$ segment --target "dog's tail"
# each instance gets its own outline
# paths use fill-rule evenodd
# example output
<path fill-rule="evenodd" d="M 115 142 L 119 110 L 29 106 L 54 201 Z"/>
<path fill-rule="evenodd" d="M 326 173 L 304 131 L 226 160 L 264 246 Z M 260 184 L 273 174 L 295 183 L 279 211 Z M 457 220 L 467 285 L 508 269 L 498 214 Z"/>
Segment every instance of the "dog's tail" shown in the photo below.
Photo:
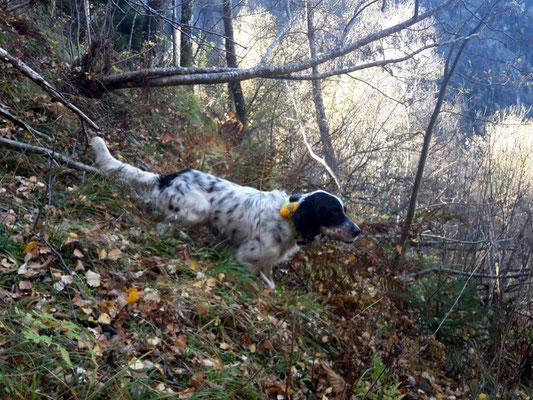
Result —
<path fill-rule="evenodd" d="M 95 154 L 95 164 L 102 170 L 108 172 L 118 171 L 122 178 L 133 183 L 154 186 L 158 181 L 160 175 L 149 172 L 147 172 L 118 160 L 111 155 L 103 139 L 99 137 L 95 137 L 91 139 L 91 145 Z"/>

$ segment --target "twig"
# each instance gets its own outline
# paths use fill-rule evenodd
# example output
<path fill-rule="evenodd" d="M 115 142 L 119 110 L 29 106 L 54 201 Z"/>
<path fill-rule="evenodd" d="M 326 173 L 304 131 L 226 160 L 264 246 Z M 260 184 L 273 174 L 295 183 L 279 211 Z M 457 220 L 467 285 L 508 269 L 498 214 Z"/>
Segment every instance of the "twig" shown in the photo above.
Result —
<path fill-rule="evenodd" d="M 8 139 L 0 137 L 0 143 L 7 147 L 12 148 L 18 150 L 29 151 L 29 152 L 48 156 L 59 162 L 63 163 L 73 168 L 85 171 L 94 173 L 98 173 L 99 171 L 97 168 L 84 164 L 62 155 L 49 149 L 37 146 L 31 145 Z"/>
<path fill-rule="evenodd" d="M 30 0 L 26 0 L 18 4 L 9 5 L 6 10 L 9 12 L 11 12 L 24 7 L 30 4 L 31 4 L 32 1 Z"/>
<path fill-rule="evenodd" d="M 45 237 L 39 234 L 35 234 L 58 258 L 63 269 L 67 272 L 72 279 L 76 286 L 79 292 L 81 297 L 85 300 L 86 298 L 82 289 L 76 279 L 73 273 L 64 260 L 61 254 L 47 241 Z"/>
<path fill-rule="evenodd" d="M 1 103 L 0 104 L 0 116 L 8 120 L 31 133 L 35 134 L 35 135 L 43 137 L 49 140 L 52 140 L 49 136 L 36 130 L 29 125 L 23 121 L 17 118 L 9 111 L 7 106 Z"/>
<path fill-rule="evenodd" d="M 94 130 L 100 131 L 98 125 L 94 122 L 78 108 L 64 98 L 64 96 L 60 93 L 39 74 L 32 69 L 21 60 L 13 56 L 4 49 L 0 47 L 0 61 L 8 62 L 44 89 L 50 96 L 59 101 L 80 117 L 84 121 L 88 123 Z"/>
<path fill-rule="evenodd" d="M 286 25 L 280 30 L 278 34 L 271 43 L 268 48 L 261 60 L 259 65 L 263 65 L 267 63 L 271 56 L 272 52 L 278 43 L 281 39 L 286 33 L 289 29 L 293 21 L 293 19 L 290 8 L 290 1 L 288 0 L 286 2 L 286 11 L 288 20 Z"/>
<path fill-rule="evenodd" d="M 494 274 L 476 273 L 451 269 L 449 268 L 433 267 L 435 268 L 431 268 L 411 274 L 405 275 L 398 278 L 404 281 L 417 278 L 431 273 L 441 272 L 446 273 L 452 275 L 456 275 L 467 276 L 475 278 L 498 279 L 506 279 L 517 278 L 531 275 L 528 273 L 518 273 L 503 275 Z"/>
<path fill-rule="evenodd" d="M 334 180 L 340 192 L 342 192 L 342 188 L 338 179 L 335 174 L 331 168 L 324 159 L 317 155 L 313 150 L 307 138 L 307 135 L 304 124 L 301 118 L 296 100 L 293 94 L 287 81 L 284 81 L 288 93 L 292 103 L 297 120 L 301 130 L 303 139 L 307 149 L 312 158 L 320 163 L 326 169 L 329 174 Z"/>
<path fill-rule="evenodd" d="M 372 390 L 376 384 L 385 372 L 389 367 L 387 364 L 380 373 L 374 380 L 370 386 L 365 393 L 363 399 L 361 400 L 366 400 L 368 397 L 368 395 Z"/>
<path fill-rule="evenodd" d="M 292 371 L 294 351 L 296 339 L 295 334 L 296 317 L 297 309 L 296 304 L 293 307 L 293 318 L 291 330 L 292 334 L 291 346 L 289 356 L 289 362 L 287 368 L 285 393 L 288 399 L 291 399 L 291 396 L 289 395 L 289 391 L 291 387 Z"/>

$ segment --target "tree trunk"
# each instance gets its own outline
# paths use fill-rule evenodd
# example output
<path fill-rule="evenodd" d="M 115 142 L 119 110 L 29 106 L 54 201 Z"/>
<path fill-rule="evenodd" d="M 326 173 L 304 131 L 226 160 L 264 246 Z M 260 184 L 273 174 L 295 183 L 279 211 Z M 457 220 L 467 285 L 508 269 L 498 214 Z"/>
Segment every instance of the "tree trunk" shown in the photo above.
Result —
<path fill-rule="evenodd" d="M 322 147 L 322 151 L 324 159 L 336 176 L 340 183 L 342 181 L 338 164 L 331 139 L 328 121 L 327 121 L 321 86 L 321 81 L 317 79 L 312 81 L 312 92 L 316 115 Z M 317 56 L 315 30 L 313 19 L 313 6 L 310 0 L 306 0 L 307 22 L 307 34 L 309 43 L 311 59 Z M 319 73 L 318 65 L 312 66 L 312 74 L 315 75 Z"/>
<path fill-rule="evenodd" d="M 91 35 L 90 14 L 89 1 L 87 0 L 83 0 L 83 8 L 86 26 L 87 34 L 87 41 L 88 47 L 91 47 L 92 42 Z"/>
<path fill-rule="evenodd" d="M 178 52 L 177 35 L 177 27 L 176 29 L 177 21 L 177 2 L 176 0 L 172 0 L 172 21 L 174 24 L 171 29 L 172 29 L 172 48 L 173 60 L 172 65 L 174 66 L 178 66 L 179 64 Z"/>
<path fill-rule="evenodd" d="M 167 35 L 165 30 L 167 25 L 166 21 L 162 17 L 167 15 L 170 0 L 148 0 L 148 6 L 151 9 L 145 18 L 144 33 L 144 39 L 148 44 L 149 66 L 162 66 L 163 64 L 166 47 L 166 43 L 164 39 Z"/>
<path fill-rule="evenodd" d="M 188 67 L 192 66 L 193 51 L 192 44 L 192 26 L 193 8 L 193 4 L 192 0 L 183 0 L 181 10 L 181 27 L 180 62 L 180 66 L 184 67 Z"/>
<path fill-rule="evenodd" d="M 231 0 L 223 0 L 223 16 L 225 39 L 225 45 L 227 66 L 233 68 L 238 68 L 234 42 L 233 23 L 231 8 Z M 239 80 L 230 81 L 228 85 L 229 89 L 229 93 L 235 107 L 236 114 L 240 121 L 245 125 L 246 117 L 246 108 L 242 88 Z"/>

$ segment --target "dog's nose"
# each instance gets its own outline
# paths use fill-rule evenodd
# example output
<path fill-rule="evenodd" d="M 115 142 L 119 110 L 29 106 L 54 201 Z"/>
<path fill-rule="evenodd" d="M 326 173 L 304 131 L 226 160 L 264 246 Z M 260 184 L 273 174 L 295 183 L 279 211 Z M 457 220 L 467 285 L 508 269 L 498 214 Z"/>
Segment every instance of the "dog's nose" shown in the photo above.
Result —
<path fill-rule="evenodd" d="M 354 238 L 355 238 L 361 233 L 361 229 L 355 224 L 353 224 L 352 227 L 352 233 Z"/>

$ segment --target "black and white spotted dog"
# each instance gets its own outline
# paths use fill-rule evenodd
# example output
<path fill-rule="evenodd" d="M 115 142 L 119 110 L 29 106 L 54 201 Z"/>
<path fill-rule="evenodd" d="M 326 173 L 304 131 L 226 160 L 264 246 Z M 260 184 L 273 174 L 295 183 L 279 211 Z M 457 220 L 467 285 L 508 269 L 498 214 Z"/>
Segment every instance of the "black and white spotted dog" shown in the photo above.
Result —
<path fill-rule="evenodd" d="M 238 260 L 251 272 L 260 275 L 269 287 L 274 288 L 272 277 L 272 267 L 286 260 L 298 250 L 298 244 L 310 242 L 318 235 L 323 234 L 332 239 L 350 243 L 354 241 L 360 232 L 360 228 L 346 216 L 344 203 L 337 197 L 321 190 L 301 195 L 288 196 L 285 192 L 277 190 L 267 192 L 239 185 L 200 171 L 188 169 L 169 175 L 160 175 L 144 171 L 115 159 L 108 150 L 104 141 L 98 137 L 94 137 L 91 141 L 96 163 L 102 171 L 118 171 L 122 178 L 133 183 L 152 187 L 151 199 L 156 207 L 164 216 L 164 222 L 158 226 L 158 231 L 164 231 L 165 226 L 172 225 L 179 228 L 186 228 L 203 224 L 207 225 L 228 244 Z"/>

